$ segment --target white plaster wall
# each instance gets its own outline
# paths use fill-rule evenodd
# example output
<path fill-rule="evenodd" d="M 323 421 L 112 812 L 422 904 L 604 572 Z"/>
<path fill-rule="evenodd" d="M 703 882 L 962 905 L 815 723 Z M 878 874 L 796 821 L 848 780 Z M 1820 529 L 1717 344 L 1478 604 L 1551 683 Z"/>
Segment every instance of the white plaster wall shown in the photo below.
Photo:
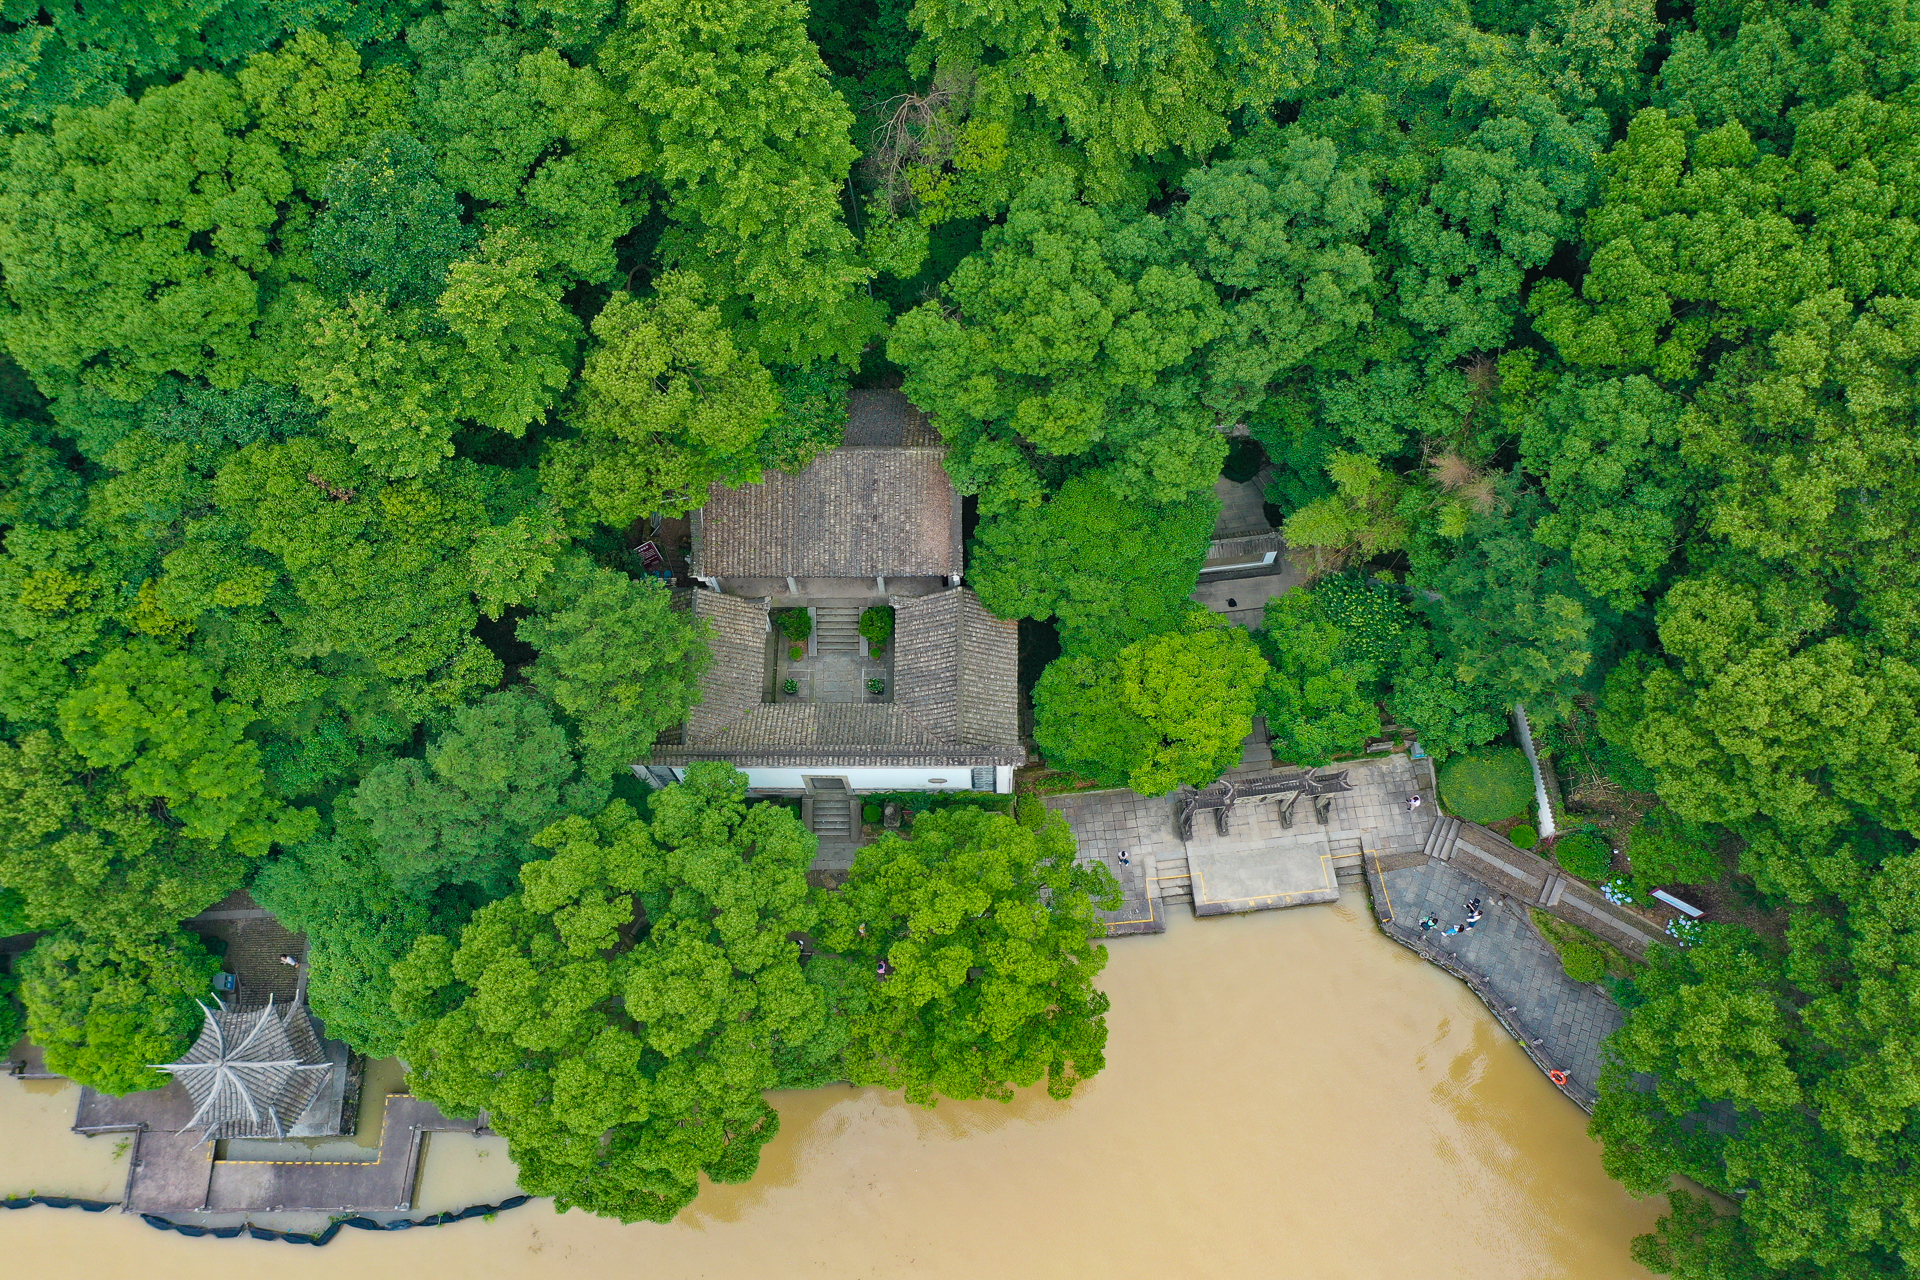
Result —
<path fill-rule="evenodd" d="M 971 789 L 972 765 L 959 765 L 907 768 L 858 767 L 787 768 L 753 767 L 745 770 L 751 791 L 803 791 L 808 777 L 844 777 L 853 791 L 963 791 Z M 994 791 L 1009 795 L 1013 789 L 1013 766 L 996 766 Z M 671 771 L 676 780 L 685 778 L 686 767 L 674 767 Z M 646 773 L 636 768 L 644 779 Z"/>
<path fill-rule="evenodd" d="M 838 768 L 746 768 L 750 790 L 802 790 L 807 777 L 843 777 L 853 791 L 905 791 L 942 790 L 963 791 L 971 789 L 971 765 L 954 765 L 917 768 L 848 767 Z"/>

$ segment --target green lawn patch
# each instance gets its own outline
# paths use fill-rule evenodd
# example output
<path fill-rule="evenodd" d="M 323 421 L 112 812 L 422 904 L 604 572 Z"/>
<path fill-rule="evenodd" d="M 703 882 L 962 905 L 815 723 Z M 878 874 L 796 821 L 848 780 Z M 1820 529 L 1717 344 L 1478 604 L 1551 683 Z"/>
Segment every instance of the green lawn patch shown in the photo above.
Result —
<path fill-rule="evenodd" d="M 1494 823 L 1525 813 L 1534 796 L 1532 773 L 1523 754 L 1516 748 L 1487 748 L 1452 757 L 1439 771 L 1439 789 L 1447 809 L 1462 818 L 1482 824 Z"/>

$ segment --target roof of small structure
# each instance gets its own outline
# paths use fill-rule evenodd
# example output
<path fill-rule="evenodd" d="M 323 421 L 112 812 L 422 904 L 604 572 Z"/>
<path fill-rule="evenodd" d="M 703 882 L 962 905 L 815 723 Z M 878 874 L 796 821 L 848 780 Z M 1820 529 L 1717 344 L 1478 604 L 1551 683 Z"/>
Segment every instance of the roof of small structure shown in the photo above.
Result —
<path fill-rule="evenodd" d="M 261 1137 L 282 1138 L 320 1091 L 334 1067 L 325 1057 L 301 1001 L 277 1006 L 270 997 L 265 1007 L 247 1011 L 232 1010 L 217 1002 L 214 1008 L 202 1006 L 205 1017 L 201 1034 L 184 1059 L 155 1067 L 179 1078 L 195 1104 L 194 1114 L 180 1132 L 202 1127 L 204 1141 Z"/>
<path fill-rule="evenodd" d="M 764 703 L 766 611 L 754 602 L 710 592 L 695 593 L 694 612 L 714 625 L 713 661 L 702 678 L 703 701 L 689 715 L 677 742 L 661 741 L 650 756 L 653 763 L 670 764 L 725 758 L 739 765 L 842 766 L 864 763 L 908 765 L 1019 764 L 1026 758 L 1019 731 L 1017 623 L 993 617 L 968 588 L 958 587 L 926 596 L 896 598 L 892 703 Z"/>
<path fill-rule="evenodd" d="M 714 483 L 698 518 L 690 571 L 699 576 L 772 577 L 956 576 L 963 571 L 959 500 L 943 467 L 945 449 L 922 415 L 896 391 L 853 392 L 845 444 L 822 455 L 797 475 L 769 471 L 761 483 L 732 488 Z"/>
<path fill-rule="evenodd" d="M 849 419 L 843 440 L 844 445 L 863 447 L 939 446 L 943 441 L 923 412 L 909 402 L 905 395 L 898 390 L 860 389 L 851 392 L 849 398 Z"/>

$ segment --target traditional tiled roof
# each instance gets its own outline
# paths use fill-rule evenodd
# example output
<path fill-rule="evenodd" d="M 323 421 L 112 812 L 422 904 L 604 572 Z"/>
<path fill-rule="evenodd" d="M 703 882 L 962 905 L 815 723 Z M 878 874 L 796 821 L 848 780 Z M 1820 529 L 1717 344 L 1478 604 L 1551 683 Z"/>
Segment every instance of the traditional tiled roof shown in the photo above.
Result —
<path fill-rule="evenodd" d="M 691 571 L 700 576 L 773 577 L 849 577 L 958 575 L 962 570 L 959 501 L 943 468 L 944 448 L 929 446 L 884 447 L 845 446 L 823 454 L 798 475 L 769 472 L 763 482 L 732 489 L 715 483 L 700 514 Z"/>
<path fill-rule="evenodd" d="M 904 394 L 896 390 L 861 389 L 850 392 L 849 419 L 843 441 L 846 446 L 866 447 L 939 446 L 943 441 L 923 413 L 909 402 Z"/>
<path fill-rule="evenodd" d="M 761 706 L 766 676 L 765 664 L 768 611 L 753 601 L 708 591 L 693 592 L 692 614 L 709 625 L 710 664 L 701 677 L 701 701 L 689 712 L 682 736 L 686 740 L 701 740 L 722 730 Z"/>
<path fill-rule="evenodd" d="M 704 695 L 722 709 L 711 712 L 705 704 L 690 715 L 679 742 L 660 741 L 648 762 L 667 765 L 722 758 L 739 765 L 837 766 L 866 763 L 927 766 L 1020 764 L 1026 760 L 1018 725 L 1017 624 L 992 617 L 969 589 L 958 587 L 920 598 L 895 598 L 893 703 L 760 703 L 764 666 L 725 661 L 717 650 Z M 744 601 L 707 606 L 703 599 L 732 600 L 705 591 L 696 597 L 695 610 L 758 609 Z"/>
<path fill-rule="evenodd" d="M 247 1012 L 232 1011 L 222 1005 L 204 1011 L 203 1029 L 195 1044 L 180 1062 L 156 1066 L 180 1079 L 197 1107 L 183 1130 L 202 1128 L 204 1141 L 249 1137 L 282 1138 L 326 1083 L 334 1067 L 326 1059 L 313 1032 L 303 1001 L 278 1006 L 270 1000 L 264 1008 Z"/>
<path fill-rule="evenodd" d="M 942 740 L 984 744 L 1019 742 L 1017 624 L 994 617 L 970 590 L 960 588 L 896 603 L 894 701 Z"/>

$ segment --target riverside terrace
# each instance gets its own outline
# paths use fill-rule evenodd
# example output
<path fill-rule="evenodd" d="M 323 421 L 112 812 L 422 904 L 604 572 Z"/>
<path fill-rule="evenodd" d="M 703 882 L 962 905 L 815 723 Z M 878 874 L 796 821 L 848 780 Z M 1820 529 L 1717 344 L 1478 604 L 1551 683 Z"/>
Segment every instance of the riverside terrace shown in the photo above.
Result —
<path fill-rule="evenodd" d="M 1591 1111 L 1601 1066 L 1601 1041 L 1621 1024 L 1623 1013 L 1601 986 L 1572 981 L 1527 917 L 1533 907 L 1590 930 L 1638 959 L 1663 941 L 1661 923 L 1620 906 L 1485 828 L 1438 813 L 1431 762 L 1396 754 L 1319 773 L 1247 763 L 1204 791 L 1150 798 L 1123 789 L 1049 797 L 1047 806 L 1069 820 L 1083 861 L 1101 861 L 1117 876 L 1125 896 L 1121 909 L 1104 914 L 1110 936 L 1164 932 L 1168 911 L 1187 906 L 1197 917 L 1338 901 L 1350 890 L 1367 897 L 1382 932 L 1465 981 L 1542 1070 L 1573 1102 Z M 1451 934 L 1417 927 L 1429 913 L 1445 924 L 1464 922 L 1467 901 L 1484 903 L 1483 925 Z"/>

